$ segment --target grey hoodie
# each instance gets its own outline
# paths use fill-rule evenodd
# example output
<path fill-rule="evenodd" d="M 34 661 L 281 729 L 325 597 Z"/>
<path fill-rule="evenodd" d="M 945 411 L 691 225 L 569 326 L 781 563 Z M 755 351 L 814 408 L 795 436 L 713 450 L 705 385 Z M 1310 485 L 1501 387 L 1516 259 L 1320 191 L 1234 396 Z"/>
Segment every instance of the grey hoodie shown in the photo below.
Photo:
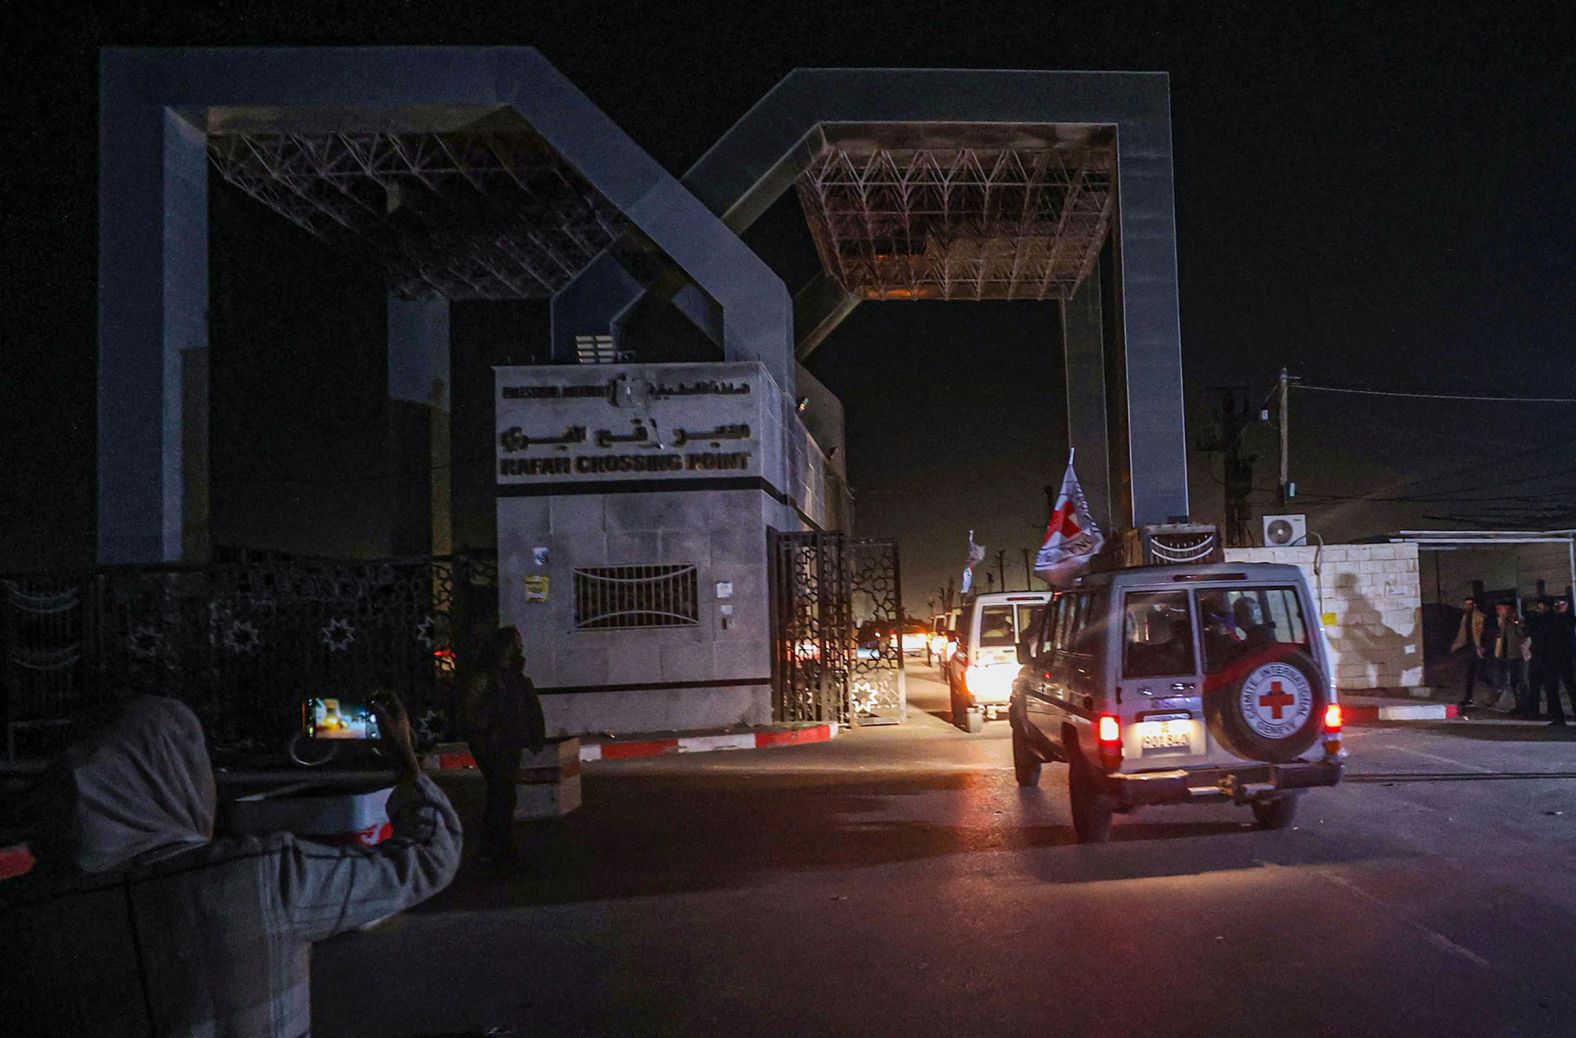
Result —
<path fill-rule="evenodd" d="M 36 841 L 38 873 L 0 884 L 0 1014 L 6 1034 L 96 1035 L 299 1036 L 310 1032 L 309 976 L 311 943 L 390 915 L 431 896 L 449 883 L 460 859 L 461 828 L 449 801 L 422 775 L 400 782 L 386 804 L 394 835 L 374 848 L 327 846 L 285 834 L 212 840 L 216 795 L 200 727 L 191 710 L 173 700 L 145 696 L 131 702 L 113 725 L 71 750 L 45 781 L 55 815 Z"/>

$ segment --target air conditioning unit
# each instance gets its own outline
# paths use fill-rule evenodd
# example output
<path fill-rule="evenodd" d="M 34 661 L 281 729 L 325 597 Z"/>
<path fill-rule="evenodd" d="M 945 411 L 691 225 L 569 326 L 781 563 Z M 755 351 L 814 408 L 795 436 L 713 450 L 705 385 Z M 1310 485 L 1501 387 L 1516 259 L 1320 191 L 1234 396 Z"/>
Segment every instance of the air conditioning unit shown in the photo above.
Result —
<path fill-rule="evenodd" d="M 576 358 L 579 364 L 611 364 L 617 362 L 618 356 L 613 335 L 589 334 L 575 336 Z"/>
<path fill-rule="evenodd" d="M 1285 515 L 1266 515 L 1262 517 L 1263 525 L 1263 543 L 1267 546 L 1283 546 L 1306 542 L 1307 532 L 1307 519 L 1305 514 L 1287 514 Z"/>

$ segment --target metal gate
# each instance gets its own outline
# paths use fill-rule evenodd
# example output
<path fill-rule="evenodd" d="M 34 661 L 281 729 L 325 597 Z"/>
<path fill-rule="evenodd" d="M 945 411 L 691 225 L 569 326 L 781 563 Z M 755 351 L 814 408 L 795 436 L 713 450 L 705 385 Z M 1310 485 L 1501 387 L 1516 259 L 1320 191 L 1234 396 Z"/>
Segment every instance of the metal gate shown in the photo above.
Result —
<path fill-rule="evenodd" d="M 276 752 L 297 725 L 303 697 L 331 693 L 359 698 L 382 686 L 402 693 L 423 742 L 445 736 L 456 665 L 470 666 L 483 632 L 496 625 L 496 565 L 493 561 L 459 557 L 362 561 L 292 559 L 189 566 L 116 567 L 75 576 L 0 578 L 0 709 L 7 757 L 43 756 L 61 747 L 79 716 L 132 691 L 155 691 L 181 699 L 196 710 L 217 756 Z"/>
<path fill-rule="evenodd" d="M 888 540 L 853 539 L 837 533 L 773 533 L 772 549 L 775 638 L 773 661 L 774 709 L 777 720 L 870 725 L 901 723 L 907 716 L 903 665 L 901 587 L 896 543 Z"/>

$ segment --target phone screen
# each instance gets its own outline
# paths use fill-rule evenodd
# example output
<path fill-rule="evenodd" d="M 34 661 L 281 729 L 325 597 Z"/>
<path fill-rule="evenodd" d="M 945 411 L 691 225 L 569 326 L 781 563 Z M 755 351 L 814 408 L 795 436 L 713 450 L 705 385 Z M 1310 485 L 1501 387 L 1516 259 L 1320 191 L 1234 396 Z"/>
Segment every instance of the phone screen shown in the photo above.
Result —
<path fill-rule="evenodd" d="M 368 703 L 337 698 L 315 697 L 307 700 L 303 708 L 304 731 L 308 737 L 322 739 L 365 740 L 381 738 L 377 720 Z"/>

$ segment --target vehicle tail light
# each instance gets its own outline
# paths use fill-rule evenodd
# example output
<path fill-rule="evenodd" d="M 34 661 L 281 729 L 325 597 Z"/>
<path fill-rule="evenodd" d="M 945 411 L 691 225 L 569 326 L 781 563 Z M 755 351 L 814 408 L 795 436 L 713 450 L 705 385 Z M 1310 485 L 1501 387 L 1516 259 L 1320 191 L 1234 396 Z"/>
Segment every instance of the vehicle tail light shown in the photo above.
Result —
<path fill-rule="evenodd" d="M 1343 723 L 1342 709 L 1338 703 L 1332 703 L 1327 706 L 1324 716 L 1324 730 L 1323 745 L 1326 756 L 1335 757 L 1341 753 L 1342 745 L 1341 731 Z"/>
<path fill-rule="evenodd" d="M 1120 766 L 1122 758 L 1122 745 L 1119 719 L 1112 715 L 1099 715 L 1096 730 L 1100 761 L 1107 771 L 1114 771 Z"/>

